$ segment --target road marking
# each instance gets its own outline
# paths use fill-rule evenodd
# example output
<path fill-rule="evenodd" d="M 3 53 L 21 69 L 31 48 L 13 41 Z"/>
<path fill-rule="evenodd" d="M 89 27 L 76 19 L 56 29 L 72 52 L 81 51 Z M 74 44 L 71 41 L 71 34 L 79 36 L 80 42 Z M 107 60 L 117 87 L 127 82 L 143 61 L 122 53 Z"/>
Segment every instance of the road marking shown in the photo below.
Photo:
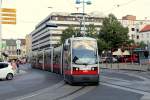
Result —
<path fill-rule="evenodd" d="M 64 81 L 60 81 L 60 82 L 48 88 L 36 91 L 34 93 L 28 94 L 24 96 L 13 98 L 7 100 L 22 100 L 26 99 L 37 96 L 38 95 L 44 93 L 42 92 L 46 92 L 50 90 L 51 89 L 55 89 L 61 87 L 64 83 Z"/>
<path fill-rule="evenodd" d="M 116 85 L 108 83 L 102 82 L 100 82 L 100 84 L 111 87 L 116 88 L 123 90 L 124 90 L 137 93 L 140 94 L 146 95 L 150 95 L 150 93 L 148 92 L 136 89 L 133 89 L 128 87 Z"/>
<path fill-rule="evenodd" d="M 116 85 L 108 83 L 100 82 L 101 84 L 107 86 L 119 89 L 132 92 L 140 94 L 143 94 L 142 98 L 139 100 L 150 100 L 150 92 L 142 91 L 143 90 L 134 89 L 123 86 Z"/>
<path fill-rule="evenodd" d="M 110 77 L 109 77 L 101 75 L 100 77 L 106 79 L 111 80 L 120 81 L 128 83 L 131 81 L 120 79 L 121 78 L 116 78 L 112 77 L 114 78 Z"/>
<path fill-rule="evenodd" d="M 146 80 L 150 80 L 142 76 L 136 75 L 136 73 L 130 73 L 126 72 L 128 73 L 117 72 L 117 73 L 124 74 L 135 77 L 148 81 Z"/>

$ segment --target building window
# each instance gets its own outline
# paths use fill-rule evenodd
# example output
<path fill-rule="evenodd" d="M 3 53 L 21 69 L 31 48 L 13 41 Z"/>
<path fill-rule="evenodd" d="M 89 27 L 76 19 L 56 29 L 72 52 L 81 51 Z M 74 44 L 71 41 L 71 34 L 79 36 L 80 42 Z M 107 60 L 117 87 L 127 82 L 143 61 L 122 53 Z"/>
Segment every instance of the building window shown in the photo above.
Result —
<path fill-rule="evenodd" d="M 139 35 L 137 35 L 137 39 L 139 39 Z"/>
<path fill-rule="evenodd" d="M 136 29 L 136 32 L 139 32 L 139 29 Z"/>
<path fill-rule="evenodd" d="M 131 31 L 135 31 L 135 28 L 131 28 Z"/>
<path fill-rule="evenodd" d="M 149 33 L 147 33 L 147 38 L 149 38 Z"/>

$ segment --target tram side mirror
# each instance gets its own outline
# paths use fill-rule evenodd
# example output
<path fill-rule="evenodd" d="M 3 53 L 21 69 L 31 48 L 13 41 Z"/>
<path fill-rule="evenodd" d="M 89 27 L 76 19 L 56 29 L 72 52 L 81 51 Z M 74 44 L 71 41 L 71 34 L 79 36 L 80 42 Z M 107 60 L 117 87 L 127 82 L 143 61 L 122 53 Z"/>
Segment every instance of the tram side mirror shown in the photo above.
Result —
<path fill-rule="evenodd" d="M 68 46 L 66 45 L 64 45 L 64 51 L 67 51 L 68 50 Z"/>
<path fill-rule="evenodd" d="M 70 45 L 70 40 L 68 38 L 66 41 L 65 39 L 64 50 L 67 51 Z"/>

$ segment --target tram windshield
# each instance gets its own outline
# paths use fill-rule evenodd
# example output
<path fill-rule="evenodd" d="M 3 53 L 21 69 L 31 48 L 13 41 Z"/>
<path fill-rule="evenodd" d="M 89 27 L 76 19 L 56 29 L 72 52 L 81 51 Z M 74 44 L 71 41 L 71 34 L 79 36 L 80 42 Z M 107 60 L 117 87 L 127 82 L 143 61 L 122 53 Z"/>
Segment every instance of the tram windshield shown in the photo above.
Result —
<path fill-rule="evenodd" d="M 72 58 L 73 56 L 72 60 L 73 58 L 73 63 L 78 64 L 96 64 L 97 62 L 97 43 L 96 41 L 88 40 L 76 40 L 72 42 Z"/>

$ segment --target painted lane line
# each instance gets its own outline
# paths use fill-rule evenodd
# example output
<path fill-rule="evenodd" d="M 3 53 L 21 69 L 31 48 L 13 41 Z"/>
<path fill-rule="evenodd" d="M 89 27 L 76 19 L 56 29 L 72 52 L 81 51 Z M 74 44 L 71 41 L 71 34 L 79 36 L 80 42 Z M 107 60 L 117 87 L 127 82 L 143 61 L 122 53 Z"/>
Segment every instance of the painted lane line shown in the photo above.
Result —
<path fill-rule="evenodd" d="M 150 95 L 150 92 L 148 92 L 140 90 L 127 87 L 123 86 L 121 86 L 113 84 L 102 82 L 100 82 L 101 84 L 107 86 L 119 89 L 132 92 L 145 95 Z"/>
<path fill-rule="evenodd" d="M 107 86 L 119 89 L 132 92 L 140 94 L 144 95 L 143 96 L 140 100 L 150 100 L 150 92 L 148 92 L 136 89 L 126 87 L 112 84 L 103 82 L 101 82 L 101 84 Z"/>
<path fill-rule="evenodd" d="M 53 89 L 50 89 L 46 91 L 42 92 L 27 96 L 25 96 L 21 98 L 17 99 L 12 99 L 15 100 L 54 100 L 58 98 L 62 97 L 71 93 L 75 91 L 76 91 L 82 87 L 80 86 L 71 86 L 67 84 L 65 84 L 63 85 Z"/>
<path fill-rule="evenodd" d="M 14 98 L 8 99 L 6 100 L 22 100 L 27 99 L 33 97 L 34 97 L 41 94 L 50 90 L 56 89 L 64 85 L 64 81 L 60 81 L 60 82 L 48 88 L 36 91 L 30 94 L 27 94 L 27 95 Z"/>

